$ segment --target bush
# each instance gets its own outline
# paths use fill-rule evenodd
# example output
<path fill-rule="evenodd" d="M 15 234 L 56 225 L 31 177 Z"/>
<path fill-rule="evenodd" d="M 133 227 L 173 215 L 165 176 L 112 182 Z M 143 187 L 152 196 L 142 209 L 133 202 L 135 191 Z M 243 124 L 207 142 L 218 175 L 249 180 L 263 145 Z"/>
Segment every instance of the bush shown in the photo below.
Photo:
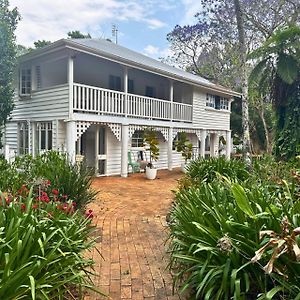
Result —
<path fill-rule="evenodd" d="M 39 185 L 41 181 L 49 180 L 51 184 L 49 188 L 57 190 L 60 197 L 66 200 L 71 199 L 76 202 L 78 208 L 83 208 L 94 199 L 97 194 L 98 193 L 91 188 L 93 171 L 84 164 L 72 164 L 69 160 L 67 155 L 52 151 L 50 151 L 34 158 L 30 155 L 26 155 L 22 157 L 17 157 L 14 163 L 9 164 L 4 160 L 0 160 L 0 171 L 2 171 L 0 177 L 0 190 L 16 194 L 19 189 L 24 185 Z"/>
<path fill-rule="evenodd" d="M 222 157 L 218 158 L 200 159 L 190 162 L 187 167 L 187 176 L 189 177 L 197 184 L 203 181 L 210 182 L 214 181 L 219 173 L 220 174 L 229 178 L 238 180 L 243 181 L 249 178 L 249 173 L 244 162 L 240 160 L 232 159 L 233 160 L 228 160 Z"/>
<path fill-rule="evenodd" d="M 58 200 L 55 192 L 50 195 L 42 191 L 41 197 L 33 197 L 24 185 L 17 197 L 2 194 L 0 210 L 0 236 L 1 240 L 0 255 L 0 299 L 4 300 L 17 299 L 63 299 L 66 294 L 72 295 L 74 289 L 80 291 L 76 299 L 82 299 L 81 291 L 83 287 L 94 289 L 92 283 L 89 278 L 90 268 L 93 264 L 92 259 L 86 259 L 83 254 L 92 249 L 95 242 L 89 238 L 93 229 L 91 225 L 91 211 L 85 217 L 76 209 L 71 201 L 63 203 Z"/>
<path fill-rule="evenodd" d="M 177 193 L 174 205 L 170 214 L 170 250 L 171 256 L 170 267 L 174 273 L 174 284 L 181 286 L 182 290 L 191 290 L 198 299 L 300 299 L 300 263 L 299 235 L 300 231 L 300 204 L 299 199 L 300 173 L 297 165 L 293 165 L 292 173 L 287 171 L 291 165 L 273 165 L 269 168 L 281 168 L 272 172 L 279 175 L 274 181 L 271 170 L 266 174 L 269 167 L 267 161 L 262 160 L 260 166 L 255 165 L 252 174 L 248 173 L 242 162 L 225 162 L 221 159 L 213 159 L 209 161 L 197 161 L 191 165 L 188 174 L 185 178 L 187 184 L 183 184 Z M 215 174 L 227 175 L 227 179 Z"/>

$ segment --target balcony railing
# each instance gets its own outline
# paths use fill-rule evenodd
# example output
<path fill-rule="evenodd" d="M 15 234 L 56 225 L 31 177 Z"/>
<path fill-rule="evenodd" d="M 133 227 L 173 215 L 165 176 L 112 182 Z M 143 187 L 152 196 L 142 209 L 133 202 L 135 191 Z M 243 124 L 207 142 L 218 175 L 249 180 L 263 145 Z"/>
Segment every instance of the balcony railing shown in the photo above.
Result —
<path fill-rule="evenodd" d="M 174 102 L 173 103 L 173 109 L 170 101 L 148 97 L 132 94 L 126 94 L 122 92 L 101 88 L 80 84 L 74 83 L 73 88 L 73 108 L 74 112 L 92 113 L 102 115 L 108 115 L 123 116 L 141 118 L 163 120 L 171 120 L 188 122 L 192 122 L 192 105 Z"/>

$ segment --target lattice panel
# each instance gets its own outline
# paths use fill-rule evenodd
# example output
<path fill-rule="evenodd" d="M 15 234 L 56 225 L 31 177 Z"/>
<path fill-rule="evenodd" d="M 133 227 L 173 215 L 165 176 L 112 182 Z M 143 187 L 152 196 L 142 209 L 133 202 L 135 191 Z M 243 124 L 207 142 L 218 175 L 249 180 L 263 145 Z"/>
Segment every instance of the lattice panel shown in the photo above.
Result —
<path fill-rule="evenodd" d="M 200 141 L 201 139 L 201 130 L 199 129 L 190 129 L 178 128 L 174 128 L 173 131 L 173 139 L 175 139 L 175 138 L 177 134 L 177 133 L 182 132 L 188 133 L 192 133 L 196 134 L 197 137 Z"/>
<path fill-rule="evenodd" d="M 119 142 L 120 140 L 121 142 L 121 126 L 120 124 L 112 123 L 105 123 L 111 130 Z"/>
<path fill-rule="evenodd" d="M 79 121 L 81 122 L 76 122 L 77 130 L 77 136 L 76 141 L 81 137 L 92 124 L 92 122 Z"/>

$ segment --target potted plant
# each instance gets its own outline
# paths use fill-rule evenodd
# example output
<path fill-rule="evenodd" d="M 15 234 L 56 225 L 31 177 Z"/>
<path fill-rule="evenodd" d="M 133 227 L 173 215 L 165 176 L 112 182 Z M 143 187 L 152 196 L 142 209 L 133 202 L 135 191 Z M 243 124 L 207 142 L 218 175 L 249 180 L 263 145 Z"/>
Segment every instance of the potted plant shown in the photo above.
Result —
<path fill-rule="evenodd" d="M 192 143 L 190 143 L 185 132 L 180 132 L 178 135 L 178 139 L 175 143 L 175 145 L 176 151 L 181 153 L 184 158 L 185 162 L 181 165 L 181 168 L 184 173 L 186 172 L 186 166 L 188 162 L 192 157 Z"/>
<path fill-rule="evenodd" d="M 159 156 L 159 146 L 158 148 L 159 143 L 156 131 L 155 131 L 151 128 L 147 128 L 144 132 L 144 141 L 145 145 L 149 147 L 150 155 L 150 162 L 147 164 L 146 169 L 146 177 L 149 179 L 155 179 L 157 174 L 157 169 L 153 166 L 153 161 L 157 161 Z"/>

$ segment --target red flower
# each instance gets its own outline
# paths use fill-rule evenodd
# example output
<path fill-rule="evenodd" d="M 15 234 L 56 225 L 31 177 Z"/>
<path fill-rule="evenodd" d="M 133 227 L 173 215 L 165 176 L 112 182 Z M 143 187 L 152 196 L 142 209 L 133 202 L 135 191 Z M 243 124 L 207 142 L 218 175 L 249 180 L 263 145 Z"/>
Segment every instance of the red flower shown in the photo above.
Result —
<path fill-rule="evenodd" d="M 27 206 L 23 203 L 22 205 L 21 203 L 21 210 L 24 211 L 25 211 L 26 207 Z"/>
<path fill-rule="evenodd" d="M 37 209 L 38 207 L 38 205 L 37 204 L 33 204 L 32 207 L 32 209 Z"/>
<path fill-rule="evenodd" d="M 52 194 L 57 196 L 59 193 L 60 192 L 56 189 L 53 189 L 52 192 Z"/>
<path fill-rule="evenodd" d="M 66 200 L 68 197 L 68 195 L 62 195 L 62 199 Z"/>
<path fill-rule="evenodd" d="M 93 217 L 93 210 L 89 209 L 91 210 L 86 211 L 85 216 L 87 218 L 88 218 L 92 219 Z"/>
<path fill-rule="evenodd" d="M 51 181 L 49 179 L 46 184 L 49 186 L 51 185 Z"/>

